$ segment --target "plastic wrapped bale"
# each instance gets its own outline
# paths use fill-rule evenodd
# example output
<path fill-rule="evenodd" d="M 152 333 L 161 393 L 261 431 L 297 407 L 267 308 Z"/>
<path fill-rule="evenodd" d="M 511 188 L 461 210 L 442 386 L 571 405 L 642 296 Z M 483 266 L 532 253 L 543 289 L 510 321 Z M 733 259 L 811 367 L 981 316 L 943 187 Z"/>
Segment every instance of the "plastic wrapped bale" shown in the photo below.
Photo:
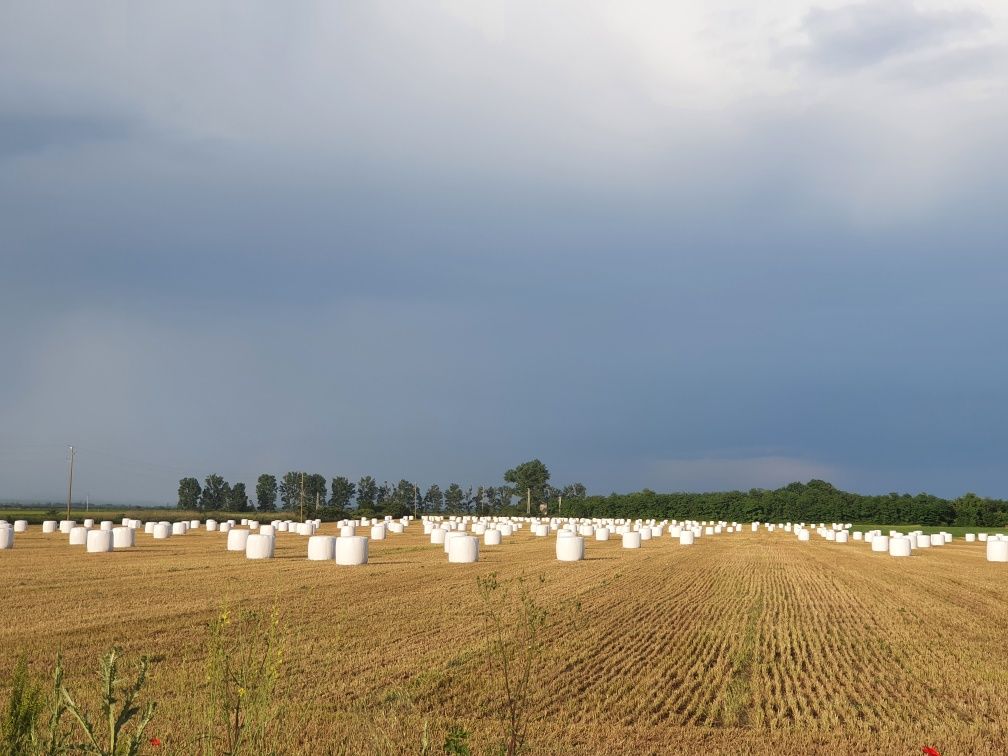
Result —
<path fill-rule="evenodd" d="M 398 522 L 391 522 L 388 526 L 388 531 L 393 534 L 403 534 L 405 527 L 402 523 Z"/>
<path fill-rule="evenodd" d="M 218 531 L 225 534 L 229 532 L 233 527 L 232 523 L 228 522 L 224 522 L 219 524 Z"/>
<path fill-rule="evenodd" d="M 248 522 L 248 518 L 241 518 L 239 523 L 242 527 L 247 526 Z"/>
<path fill-rule="evenodd" d="M 465 534 L 458 531 L 447 531 L 445 535 L 445 539 L 443 545 L 443 549 L 446 554 L 449 553 L 451 541 L 457 538 L 462 537 L 467 537 Z"/>
<path fill-rule="evenodd" d="M 76 526 L 76 522 L 71 520 L 64 520 L 59 522 L 59 531 L 63 534 L 68 535 L 71 529 Z"/>
<path fill-rule="evenodd" d="M 668 533 L 670 538 L 679 538 L 682 531 L 682 527 L 678 525 L 674 525 L 669 527 Z"/>
<path fill-rule="evenodd" d="M 695 534 L 693 530 L 687 529 L 682 529 L 678 537 L 680 545 L 685 546 L 693 545 L 695 542 Z"/>
<path fill-rule="evenodd" d="M 260 535 L 264 535 L 272 537 L 275 537 L 276 533 L 276 528 L 272 525 L 260 525 L 258 532 Z"/>
<path fill-rule="evenodd" d="M 70 529 L 69 535 L 69 545 L 86 545 L 88 529 L 82 526 L 76 526 Z"/>
<path fill-rule="evenodd" d="M 889 549 L 889 536 L 878 534 L 873 537 L 871 541 L 871 550 L 874 552 L 887 553 Z"/>
<path fill-rule="evenodd" d="M 245 551 L 247 540 L 250 534 L 249 530 L 242 528 L 231 528 L 227 534 L 227 545 L 226 547 L 228 551 Z"/>
<path fill-rule="evenodd" d="M 941 534 L 944 540 L 945 544 L 951 543 L 953 539 L 952 533 L 944 532 L 944 530 Z"/>
<path fill-rule="evenodd" d="M 929 548 L 931 545 L 931 539 L 929 535 L 923 534 L 918 534 L 916 537 L 916 547 L 921 548 Z"/>
<path fill-rule="evenodd" d="M 910 538 L 902 536 L 890 538 L 889 545 L 889 554 L 894 557 L 909 557 L 912 552 Z"/>
<path fill-rule="evenodd" d="M 109 552 L 113 550 L 113 535 L 110 530 L 92 529 L 87 532 L 86 549 L 87 553 L 98 553 Z"/>
<path fill-rule="evenodd" d="M 608 541 L 610 537 L 611 532 L 609 528 L 604 526 L 596 528 L 594 532 L 594 536 L 596 541 Z"/>
<path fill-rule="evenodd" d="M 186 534 L 187 530 L 187 523 L 183 522 L 173 522 L 171 526 L 172 535 L 182 535 Z"/>
<path fill-rule="evenodd" d="M 198 519 L 194 519 L 189 521 L 188 526 L 189 528 L 194 530 L 199 528 L 200 522 Z"/>
<path fill-rule="evenodd" d="M 810 542 L 810 532 L 806 529 L 802 528 L 797 531 L 797 538 L 799 542 Z"/>
<path fill-rule="evenodd" d="M 5 525 L 0 525 L 0 550 L 12 549 L 14 545 L 14 529 Z"/>
<path fill-rule="evenodd" d="M 217 521 L 213 519 L 207 519 L 205 526 L 206 531 L 211 532 L 216 532 L 218 527 Z"/>
<path fill-rule="evenodd" d="M 710 536 L 709 535 L 714 535 L 714 528 L 711 526 L 705 526 L 704 529 L 704 535 Z"/>
<path fill-rule="evenodd" d="M 57 521 L 46 520 L 42 524 L 42 532 L 46 534 L 50 534 L 56 532 L 58 529 L 58 525 Z"/>
<path fill-rule="evenodd" d="M 247 559 L 269 559 L 273 557 L 274 549 L 274 540 L 272 536 L 263 535 L 258 533 L 251 533 L 249 530 L 249 534 L 246 540 L 245 554 Z"/>
<path fill-rule="evenodd" d="M 582 537 L 591 537 L 594 535 L 595 527 L 590 524 L 581 524 L 578 529 L 578 535 Z"/>
<path fill-rule="evenodd" d="M 979 533 L 978 536 L 978 540 L 981 542 L 986 542 L 988 539 L 988 535 L 985 533 Z"/>
<path fill-rule="evenodd" d="M 94 519 L 88 518 L 83 520 L 83 527 L 89 529 L 94 527 Z"/>
<path fill-rule="evenodd" d="M 859 531 L 853 531 L 852 536 L 853 540 L 858 541 L 862 541 L 864 537 L 863 532 Z"/>
<path fill-rule="evenodd" d="M 622 547 L 626 549 L 637 549 L 641 548 L 641 537 L 639 531 L 629 531 L 622 534 Z"/>
<path fill-rule="evenodd" d="M 638 532 L 641 541 L 646 541 L 651 540 L 652 536 L 651 528 L 647 526 L 642 526 Z"/>
<path fill-rule="evenodd" d="M 964 537 L 966 542 L 967 542 L 971 543 L 976 542 L 976 534 L 972 533 L 966 533 Z"/>
<path fill-rule="evenodd" d="M 431 544 L 443 545 L 448 531 L 441 528 L 435 528 L 431 530 L 429 538 Z"/>
<path fill-rule="evenodd" d="M 992 538 L 988 538 L 986 545 L 986 559 L 990 562 L 1008 562 L 1008 540 L 1004 540 Z"/>
<path fill-rule="evenodd" d="M 500 545 L 502 541 L 502 537 L 500 531 L 495 528 L 484 530 L 483 539 L 484 537 L 484 544 L 488 546 Z"/>
<path fill-rule="evenodd" d="M 289 532 L 289 524 L 285 521 L 280 521 L 276 526 L 277 532 Z"/>
<path fill-rule="evenodd" d="M 22 533 L 27 531 L 28 525 L 27 520 L 15 520 L 12 529 L 14 533 Z"/>
<path fill-rule="evenodd" d="M 160 522 L 154 523 L 154 527 L 152 531 L 153 538 L 159 540 L 168 539 L 172 534 L 171 523 Z"/>
<path fill-rule="evenodd" d="M 849 535 L 848 531 L 844 530 L 842 531 L 838 531 L 835 536 L 836 543 L 847 543 L 849 539 Z"/>
<path fill-rule="evenodd" d="M 134 547 L 135 541 L 135 530 L 128 527 L 117 527 L 112 529 L 113 543 L 113 548 L 118 549 Z"/>
<path fill-rule="evenodd" d="M 334 557 L 337 564 L 348 566 L 365 565 L 368 560 L 368 538 L 361 536 L 340 536 L 335 540 Z"/>
<path fill-rule="evenodd" d="M 931 546 L 942 546 L 946 543 L 944 537 L 940 532 L 935 534 L 931 534 L 929 538 Z"/>
<path fill-rule="evenodd" d="M 461 534 L 457 534 L 449 543 L 448 560 L 451 563 L 473 563 L 478 561 L 479 555 L 479 542 L 476 537 Z"/>
<path fill-rule="evenodd" d="M 315 535 L 308 538 L 308 561 L 320 561 L 333 560 L 335 557 L 335 544 L 336 538 L 333 536 Z"/>
<path fill-rule="evenodd" d="M 352 524 L 348 524 L 340 527 L 340 537 L 348 538 L 356 536 L 356 526 Z"/>
<path fill-rule="evenodd" d="M 572 537 L 558 538 L 556 541 L 556 558 L 560 561 L 579 561 L 584 559 L 584 538 L 579 536 L 570 536 Z"/>
<path fill-rule="evenodd" d="M 385 540 L 386 536 L 386 524 L 379 524 L 371 527 L 370 532 L 370 536 L 371 540 Z"/>
<path fill-rule="evenodd" d="M 533 526 L 533 535 L 537 537 L 545 537 L 549 535 L 550 531 L 550 525 L 543 523 Z"/>
<path fill-rule="evenodd" d="M 504 522 L 500 524 L 499 529 L 503 537 L 508 537 L 512 535 L 514 529 L 511 523 Z"/>

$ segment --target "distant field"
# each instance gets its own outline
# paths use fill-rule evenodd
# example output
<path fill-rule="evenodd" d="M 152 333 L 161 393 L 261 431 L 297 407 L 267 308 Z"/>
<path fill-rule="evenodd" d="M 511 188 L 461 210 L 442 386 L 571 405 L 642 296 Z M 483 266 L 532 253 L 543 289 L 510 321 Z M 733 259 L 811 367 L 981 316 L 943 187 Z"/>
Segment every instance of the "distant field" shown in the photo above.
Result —
<path fill-rule="evenodd" d="M 198 519 L 202 520 L 207 517 L 223 517 L 237 520 L 241 518 L 258 518 L 268 520 L 279 517 L 286 518 L 291 516 L 287 512 L 258 513 L 216 513 L 210 514 L 187 510 L 120 507 L 92 507 L 88 510 L 75 508 L 71 512 L 71 519 L 79 522 L 88 517 L 97 521 L 104 519 L 118 521 L 125 517 L 147 521 L 152 520 L 176 521 Z M 33 524 L 39 524 L 45 520 L 65 520 L 66 512 L 65 507 L 52 510 L 48 507 L 0 508 L 0 518 L 10 522 L 16 519 L 24 519 Z"/>
<path fill-rule="evenodd" d="M 470 733 L 474 753 L 485 753 L 496 737 L 483 659 L 476 575 L 544 577 L 536 596 L 550 612 L 572 597 L 583 607 L 574 624 L 556 632 L 537 671 L 530 753 L 543 754 L 591 753 L 720 754 L 919 754 L 924 743 L 952 754 L 1004 754 L 1008 749 L 1008 565 L 985 562 L 983 545 L 959 541 L 900 560 L 873 553 L 862 543 L 797 542 L 789 533 L 706 536 L 687 549 L 666 536 L 635 551 L 589 540 L 585 562 L 555 562 L 553 538 L 537 539 L 522 531 L 499 547 L 482 547 L 478 565 L 449 565 L 440 546 L 430 546 L 415 523 L 406 534 L 370 544 L 370 564 L 356 568 L 306 562 L 306 538 L 278 533 L 276 559 L 256 562 L 226 551 L 222 534 L 199 531 L 158 543 L 140 531 L 134 550 L 94 556 L 36 528 L 17 536 L 14 550 L 0 551 L 5 620 L 0 627 L 4 684 L 18 651 L 26 653 L 34 670 L 47 674 L 57 649 L 62 647 L 73 685 L 90 676 L 96 655 L 113 644 L 157 657 L 150 693 L 162 703 L 150 731 L 162 741 L 161 753 L 185 753 L 193 723 L 185 693 L 198 683 L 205 624 L 225 605 L 267 609 L 276 604 L 292 638 L 285 661 L 282 696 L 290 717 L 277 736 L 281 753 L 417 753 L 424 724 L 437 736 L 456 723 Z"/>

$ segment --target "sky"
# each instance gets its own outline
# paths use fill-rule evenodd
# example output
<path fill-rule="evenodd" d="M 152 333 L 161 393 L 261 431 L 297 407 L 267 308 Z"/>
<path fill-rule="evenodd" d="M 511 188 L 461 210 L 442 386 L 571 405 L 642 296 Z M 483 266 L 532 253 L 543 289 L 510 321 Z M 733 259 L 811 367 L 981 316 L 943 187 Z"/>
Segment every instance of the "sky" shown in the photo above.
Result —
<path fill-rule="evenodd" d="M 591 491 L 749 489 L 820 477 L 848 490 L 1008 497 L 1008 300 L 1008 6 L 999 2 L 832 2 L 716 0 L 697 2 L 273 2 L 73 3 L 9 0 L 0 5 L 0 500 L 65 498 L 68 444 L 76 446 L 75 496 L 114 502 L 174 503 L 179 477 L 217 472 L 252 489 L 259 473 L 298 470 L 430 483 L 499 484 L 507 467 L 540 457 L 558 484 L 581 480 Z"/>

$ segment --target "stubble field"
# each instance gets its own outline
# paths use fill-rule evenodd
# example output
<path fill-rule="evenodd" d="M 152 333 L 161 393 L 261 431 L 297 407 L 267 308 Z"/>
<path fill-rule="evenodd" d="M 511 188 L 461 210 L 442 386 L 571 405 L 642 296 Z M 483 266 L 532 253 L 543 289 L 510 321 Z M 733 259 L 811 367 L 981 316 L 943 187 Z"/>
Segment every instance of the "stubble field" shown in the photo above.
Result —
<path fill-rule="evenodd" d="M 505 582 L 525 575 L 549 616 L 547 647 L 534 672 L 529 751 L 536 754 L 591 753 L 919 753 L 925 743 L 949 754 L 1008 754 L 1008 568 L 985 561 L 983 544 L 954 543 L 897 561 L 860 543 L 798 542 L 790 534 L 758 532 L 705 537 L 689 548 L 664 535 L 635 551 L 587 539 L 584 562 L 556 562 L 553 538 L 535 538 L 521 530 L 498 547 L 483 547 L 477 565 L 448 564 L 441 546 L 431 546 L 415 522 L 404 534 L 370 544 L 369 564 L 358 568 L 306 560 L 306 537 L 278 533 L 275 559 L 254 562 L 224 550 L 225 536 L 200 530 L 157 542 L 140 530 L 133 550 L 90 555 L 58 534 L 43 535 L 37 525 L 17 536 L 15 549 L 0 553 L 4 590 L 0 679 L 6 685 L 18 653 L 26 654 L 33 671 L 46 675 L 61 648 L 71 685 L 85 685 L 103 651 L 118 644 L 130 655 L 148 654 L 156 659 L 147 691 L 160 704 L 149 732 L 161 739 L 163 753 L 192 753 L 193 697 L 200 684 L 208 623 L 225 610 L 277 610 L 287 639 L 278 696 L 277 748 L 284 753 L 419 753 L 424 728 L 438 745 L 450 727 L 464 728 L 474 753 L 487 752 L 499 739 L 494 681 L 487 675 L 477 577 L 495 573 Z M 319 533 L 337 534 L 336 525 L 326 523 Z"/>

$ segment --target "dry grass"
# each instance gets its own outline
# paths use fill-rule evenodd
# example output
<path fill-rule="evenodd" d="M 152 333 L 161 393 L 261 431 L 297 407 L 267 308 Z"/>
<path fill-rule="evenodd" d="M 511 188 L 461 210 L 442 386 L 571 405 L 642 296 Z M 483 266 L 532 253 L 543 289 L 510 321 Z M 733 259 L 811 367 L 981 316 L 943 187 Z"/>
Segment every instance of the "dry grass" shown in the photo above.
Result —
<path fill-rule="evenodd" d="M 162 738 L 163 751 L 184 753 L 195 723 L 191 692 L 201 684 L 207 623 L 224 605 L 268 611 L 276 604 L 290 635 L 278 698 L 284 709 L 276 747 L 286 753 L 417 753 L 426 722 L 435 742 L 454 723 L 469 731 L 474 753 L 483 753 L 499 740 L 485 668 L 476 575 L 545 577 L 536 598 L 548 611 L 578 600 L 582 609 L 574 624 L 554 624 L 531 697 L 537 714 L 529 733 L 530 752 L 539 753 L 918 753 L 925 742 L 948 754 L 1008 753 L 1008 568 L 984 561 L 983 544 L 954 543 L 902 561 L 872 553 L 864 544 L 798 543 L 788 534 L 744 533 L 703 538 L 689 549 L 666 537 L 625 552 L 617 541 L 587 543 L 587 560 L 577 563 L 555 562 L 552 541 L 518 533 L 502 546 L 483 548 L 477 565 L 450 565 L 414 524 L 409 533 L 370 544 L 370 564 L 357 569 L 306 561 L 306 538 L 279 533 L 275 560 L 254 562 L 224 550 L 225 535 L 199 531 L 161 543 L 138 531 L 136 549 L 94 556 L 34 527 L 0 556 L 5 591 L 0 682 L 6 683 L 22 650 L 37 674 L 46 674 L 61 647 L 71 686 L 94 668 L 96 657 L 115 643 L 129 654 L 155 656 L 148 692 L 160 702 L 149 733 Z"/>

